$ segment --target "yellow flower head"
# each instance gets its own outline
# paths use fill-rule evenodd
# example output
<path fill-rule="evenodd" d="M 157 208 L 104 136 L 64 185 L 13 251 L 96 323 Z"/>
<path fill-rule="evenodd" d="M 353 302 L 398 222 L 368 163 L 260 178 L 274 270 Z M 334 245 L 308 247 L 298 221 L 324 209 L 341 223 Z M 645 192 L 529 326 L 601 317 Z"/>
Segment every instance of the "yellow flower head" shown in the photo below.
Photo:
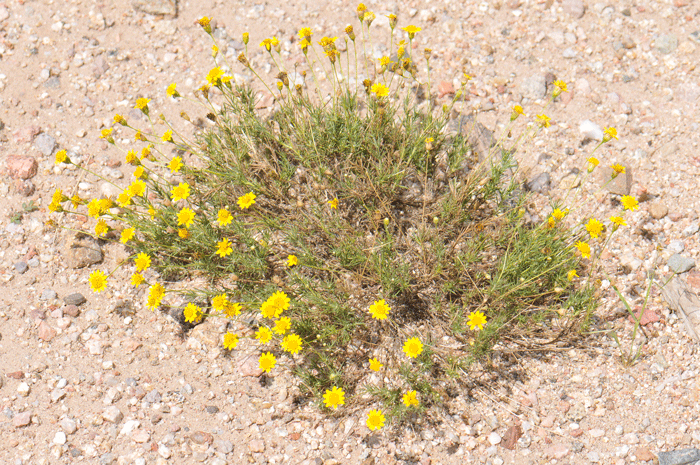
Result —
<path fill-rule="evenodd" d="M 242 35 L 242 40 L 245 45 L 247 45 L 249 42 L 249 34 L 248 32 L 244 32 Z"/>
<path fill-rule="evenodd" d="M 615 226 L 612 227 L 616 228 L 620 226 L 624 226 L 627 225 L 623 217 L 619 216 L 614 216 L 610 217 L 610 219 L 611 223 Z"/>
<path fill-rule="evenodd" d="M 563 211 L 561 209 L 557 208 L 553 210 L 552 215 L 555 219 L 560 220 L 564 218 L 568 212 L 568 209 L 567 209 Z"/>
<path fill-rule="evenodd" d="M 220 84 L 221 83 L 221 79 L 224 75 L 224 71 L 219 67 L 214 67 L 216 68 L 211 69 L 208 74 L 207 73 L 206 79 L 208 83 L 215 86 Z"/>
<path fill-rule="evenodd" d="M 59 203 L 61 203 L 69 199 L 68 198 L 68 197 L 64 195 L 61 189 L 56 189 L 56 190 L 52 196 L 52 202 Z"/>
<path fill-rule="evenodd" d="M 189 228 L 193 222 L 195 217 L 195 213 L 192 209 L 185 207 L 178 214 L 178 225 L 185 225 L 185 227 Z"/>
<path fill-rule="evenodd" d="M 599 165 L 599 161 L 598 159 L 594 157 L 591 157 L 587 159 L 589 164 L 588 167 L 588 172 L 590 173 Z"/>
<path fill-rule="evenodd" d="M 416 33 L 420 32 L 422 29 L 419 27 L 413 25 L 409 25 L 401 29 L 408 33 L 410 41 L 414 38 Z"/>
<path fill-rule="evenodd" d="M 308 48 L 311 44 L 311 42 L 306 39 L 302 39 L 300 43 L 300 49 L 301 47 L 303 53 L 305 54 L 308 52 Z"/>
<path fill-rule="evenodd" d="M 333 200 L 328 201 L 328 203 L 332 209 L 337 209 L 338 207 L 339 201 L 337 198 L 331 199 Z"/>
<path fill-rule="evenodd" d="M 298 258 L 294 255 L 288 255 L 287 262 L 287 266 L 289 267 L 293 267 L 298 265 Z"/>
<path fill-rule="evenodd" d="M 232 254 L 233 248 L 232 250 L 231 244 L 227 238 L 224 238 L 223 240 L 217 243 L 217 250 L 216 254 L 223 258 L 231 254 Z"/>
<path fill-rule="evenodd" d="M 255 338 L 262 344 L 267 344 L 272 338 L 272 332 L 269 328 L 265 326 L 261 326 L 255 334 Z"/>
<path fill-rule="evenodd" d="M 344 391 L 336 386 L 333 386 L 332 389 L 326 391 L 324 395 L 324 403 L 326 407 L 336 409 L 340 405 L 345 405 L 345 395 Z"/>
<path fill-rule="evenodd" d="M 135 234 L 135 227 L 134 229 L 133 227 L 122 230 L 120 237 L 120 242 L 124 244 L 125 244 L 130 240 L 134 238 Z"/>
<path fill-rule="evenodd" d="M 576 270 L 570 270 L 567 274 L 567 278 L 569 281 L 573 281 L 575 278 L 579 277 Z"/>
<path fill-rule="evenodd" d="M 380 429 L 384 426 L 385 420 L 385 416 L 383 415 L 381 410 L 370 410 L 366 423 L 367 427 L 372 431 Z"/>
<path fill-rule="evenodd" d="M 376 319 L 382 320 L 387 318 L 388 314 L 391 309 L 386 303 L 384 299 L 376 301 L 369 307 L 369 311 L 372 317 Z"/>
<path fill-rule="evenodd" d="M 210 18 L 204 16 L 197 21 L 201 27 L 205 30 L 206 33 L 211 34 L 212 31 L 210 23 Z"/>
<path fill-rule="evenodd" d="M 597 219 L 591 218 L 586 225 L 586 229 L 592 238 L 598 238 L 602 232 L 604 228 L 603 224 L 599 221 Z"/>
<path fill-rule="evenodd" d="M 129 164 L 134 166 L 138 166 L 140 162 L 138 156 L 135 151 L 131 150 L 128 150 L 125 156 L 125 161 Z"/>
<path fill-rule="evenodd" d="M 403 395 L 402 400 L 402 401 L 406 407 L 416 406 L 416 408 L 419 404 L 419 402 L 417 398 L 417 392 L 414 390 L 409 390 L 411 391 L 407 391 L 407 393 Z"/>
<path fill-rule="evenodd" d="M 356 37 L 354 33 L 354 29 L 352 25 L 347 25 L 345 29 L 345 31 L 349 38 L 354 42 Z"/>
<path fill-rule="evenodd" d="M 166 89 L 166 95 L 169 97 L 174 97 L 172 98 L 180 97 L 179 93 L 176 89 L 176 83 L 171 83 Z"/>
<path fill-rule="evenodd" d="M 114 144 L 114 139 L 112 136 L 113 128 L 107 128 L 101 130 L 101 134 L 100 138 L 105 139 L 110 143 Z"/>
<path fill-rule="evenodd" d="M 173 130 L 168 130 L 161 136 L 161 140 L 164 142 L 173 142 L 172 131 Z"/>
<path fill-rule="evenodd" d="M 591 255 L 591 251 L 590 247 L 586 242 L 578 241 L 575 245 L 575 246 L 579 251 L 581 254 L 583 258 L 589 259 Z"/>
<path fill-rule="evenodd" d="M 304 27 L 299 30 L 298 35 L 300 39 L 303 39 L 309 41 L 312 35 L 312 30 L 308 27 Z"/>
<path fill-rule="evenodd" d="M 272 314 L 272 316 L 267 316 L 264 311 L 262 315 L 271 318 L 278 318 L 285 310 L 289 309 L 290 305 L 290 298 L 282 291 L 276 291 L 273 295 L 269 297 L 265 303 L 268 307 L 266 309 L 268 314 Z"/>
<path fill-rule="evenodd" d="M 272 39 L 268 38 L 265 38 L 260 44 L 260 46 L 263 46 L 269 52 L 271 52 L 272 47 L 273 43 Z"/>
<path fill-rule="evenodd" d="M 134 140 L 139 141 L 147 141 L 147 138 L 143 135 L 141 131 L 137 131 L 134 136 Z"/>
<path fill-rule="evenodd" d="M 109 209 L 113 207 L 113 203 L 111 199 L 109 198 L 103 198 L 99 200 L 100 204 L 100 208 L 102 212 L 105 212 L 109 210 Z"/>
<path fill-rule="evenodd" d="M 396 27 L 397 23 L 397 16 L 394 14 L 388 14 L 390 15 L 386 15 L 386 16 L 389 20 L 390 29 L 392 29 L 392 30 Z"/>
<path fill-rule="evenodd" d="M 617 130 L 613 127 L 609 127 L 605 129 L 604 128 L 603 134 L 604 134 L 602 142 L 604 143 L 609 141 L 613 139 L 618 139 L 617 134 Z"/>
<path fill-rule="evenodd" d="M 330 47 L 335 47 L 334 43 L 337 39 L 337 37 L 324 37 L 318 42 L 324 49 L 324 50 L 328 49 Z"/>
<path fill-rule="evenodd" d="M 519 116 L 524 114 L 522 106 L 518 105 L 515 105 L 512 110 L 510 118 L 510 121 L 513 121 L 519 117 Z"/>
<path fill-rule="evenodd" d="M 190 234 L 188 230 L 184 228 L 179 228 L 178 231 L 178 237 L 185 239 L 189 238 Z"/>
<path fill-rule="evenodd" d="M 241 304 L 228 302 L 225 306 L 224 311 L 227 317 L 231 318 L 236 316 L 240 314 L 242 308 Z"/>
<path fill-rule="evenodd" d="M 387 56 L 384 56 L 380 58 L 378 60 L 381 66 L 387 66 L 392 63 L 391 58 Z"/>
<path fill-rule="evenodd" d="M 99 199 L 92 199 L 88 204 L 88 215 L 91 217 L 97 218 L 102 214 L 101 205 Z"/>
<path fill-rule="evenodd" d="M 171 198 L 174 203 L 179 200 L 183 200 L 187 199 L 190 195 L 190 186 L 186 183 L 180 183 L 179 185 L 174 187 L 171 191 Z"/>
<path fill-rule="evenodd" d="M 121 115 L 117 114 L 116 113 L 113 119 L 116 124 L 119 124 L 123 126 L 127 126 L 127 122 L 125 118 Z"/>
<path fill-rule="evenodd" d="M 371 88 L 371 92 L 375 93 L 376 96 L 380 98 L 383 97 L 387 96 L 389 93 L 389 88 L 384 85 L 380 83 L 374 83 Z"/>
<path fill-rule="evenodd" d="M 226 295 L 225 294 L 221 294 L 212 298 L 211 303 L 213 309 L 219 311 L 224 311 L 226 307 L 229 303 Z"/>
<path fill-rule="evenodd" d="M 232 333 L 228 332 L 224 335 L 224 339 L 223 344 L 224 348 L 228 350 L 232 350 L 237 346 L 238 342 L 238 336 Z"/>
<path fill-rule="evenodd" d="M 69 163 L 71 162 L 68 156 L 66 150 L 60 150 L 56 153 L 55 160 L 55 164 L 65 163 Z"/>
<path fill-rule="evenodd" d="M 145 253 L 139 253 L 134 261 L 137 271 L 141 272 L 145 270 L 150 267 L 151 263 L 151 259 L 149 255 Z"/>
<path fill-rule="evenodd" d="M 276 363 L 276 358 L 271 352 L 266 352 L 261 355 L 259 359 L 259 368 L 263 371 L 269 373 L 274 367 Z"/>
<path fill-rule="evenodd" d="M 282 317 L 275 322 L 275 326 L 273 329 L 275 333 L 280 334 L 284 334 L 291 329 L 291 322 L 290 318 L 286 317 Z"/>
<path fill-rule="evenodd" d="M 136 272 L 131 277 L 131 285 L 135 287 L 137 287 L 145 281 L 143 277 L 140 273 Z"/>
<path fill-rule="evenodd" d="M 561 80 L 555 80 L 553 83 L 555 87 L 553 93 L 553 97 L 557 97 L 558 96 L 563 92 L 568 92 L 567 86 L 566 82 L 565 82 Z"/>
<path fill-rule="evenodd" d="M 134 177 L 138 179 L 145 177 L 146 173 L 145 172 L 145 168 L 141 165 L 135 169 L 135 170 L 133 174 Z"/>
<path fill-rule="evenodd" d="M 90 274 L 89 278 L 89 282 L 91 286 L 92 291 L 97 293 L 101 292 L 105 290 L 107 285 L 107 276 L 100 270 L 95 270 Z"/>
<path fill-rule="evenodd" d="M 104 219 L 100 219 L 97 223 L 95 227 L 95 232 L 98 237 L 100 237 L 104 235 L 108 232 L 110 228 L 109 227 Z"/>
<path fill-rule="evenodd" d="M 631 210 L 633 211 L 638 209 L 638 202 L 635 197 L 627 195 L 623 195 L 621 199 L 622 204 L 625 210 Z"/>
<path fill-rule="evenodd" d="M 371 11 L 366 11 L 364 17 L 364 21 L 367 23 L 368 27 L 370 26 L 372 22 L 376 19 L 376 15 L 375 13 Z"/>
<path fill-rule="evenodd" d="M 423 349 L 423 345 L 421 341 L 417 337 L 413 337 L 406 340 L 404 344 L 403 349 L 404 353 L 410 358 L 415 358 L 422 353 Z"/>
<path fill-rule="evenodd" d="M 367 10 L 366 6 L 362 3 L 360 3 L 357 8 L 357 12 L 358 18 L 361 22 L 365 19 L 364 18 L 365 13 Z"/>
<path fill-rule="evenodd" d="M 149 293 L 147 299 L 147 307 L 153 310 L 160 306 L 160 304 L 165 294 L 165 289 L 160 283 L 156 283 L 149 288 Z"/>
<path fill-rule="evenodd" d="M 141 110 L 144 114 L 148 115 L 149 111 L 148 103 L 150 102 L 150 99 L 144 98 L 138 98 L 136 101 L 135 107 L 133 108 Z"/>
<path fill-rule="evenodd" d="M 539 125 L 544 128 L 548 128 L 551 125 L 550 122 L 551 119 L 546 115 L 545 114 L 541 114 L 536 116 L 536 120 Z"/>
<path fill-rule="evenodd" d="M 376 372 L 380 371 L 383 366 L 383 365 L 379 360 L 375 358 L 371 358 L 370 360 L 369 358 L 369 367 L 372 371 L 376 371 Z"/>
<path fill-rule="evenodd" d="M 470 312 L 467 323 L 471 330 L 478 328 L 478 330 L 482 330 L 484 325 L 486 324 L 487 320 L 484 314 L 480 311 Z"/>
<path fill-rule="evenodd" d="M 250 192 L 238 198 L 237 203 L 242 210 L 248 209 L 248 208 L 252 206 L 255 202 L 256 195 L 254 193 Z"/>
<path fill-rule="evenodd" d="M 73 208 L 77 209 L 79 205 L 83 204 L 84 202 L 85 201 L 76 194 L 74 196 L 70 198 L 71 203 L 73 207 Z"/>
<path fill-rule="evenodd" d="M 179 171 L 182 167 L 183 165 L 182 158 L 178 156 L 176 156 L 169 162 L 168 167 L 171 171 L 171 173 L 175 173 Z"/>
<path fill-rule="evenodd" d="M 283 340 L 281 344 L 282 349 L 293 354 L 297 354 L 301 350 L 302 346 L 302 341 L 300 337 L 296 334 L 288 334 Z"/>
<path fill-rule="evenodd" d="M 203 318 L 203 314 L 200 308 L 192 302 L 188 303 L 183 312 L 184 317 L 186 322 L 193 323 L 197 323 Z"/>
<path fill-rule="evenodd" d="M 218 213 L 218 222 L 221 226 L 225 226 L 229 224 L 233 220 L 233 216 L 225 209 L 220 209 Z"/>
<path fill-rule="evenodd" d="M 614 179 L 616 177 L 620 174 L 624 174 L 626 172 L 626 168 L 623 165 L 616 163 L 612 165 L 611 164 L 612 173 L 611 177 Z"/>
<path fill-rule="evenodd" d="M 126 188 L 132 196 L 145 196 L 146 185 L 144 181 L 140 179 L 136 179 Z"/>

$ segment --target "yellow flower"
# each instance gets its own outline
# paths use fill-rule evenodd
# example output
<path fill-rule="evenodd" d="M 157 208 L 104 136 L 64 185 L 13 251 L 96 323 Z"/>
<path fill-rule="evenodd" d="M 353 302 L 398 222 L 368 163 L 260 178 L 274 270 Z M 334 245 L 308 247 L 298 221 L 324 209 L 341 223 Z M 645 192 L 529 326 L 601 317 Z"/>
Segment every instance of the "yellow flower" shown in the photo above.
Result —
<path fill-rule="evenodd" d="M 188 230 L 184 228 L 179 228 L 178 231 L 178 236 L 183 239 L 185 239 L 189 238 L 190 234 Z"/>
<path fill-rule="evenodd" d="M 385 420 L 385 416 L 383 415 L 381 410 L 370 410 L 366 423 L 367 427 L 372 431 L 380 429 L 384 426 Z"/>
<path fill-rule="evenodd" d="M 171 198 L 174 203 L 179 200 L 183 200 L 187 199 L 190 195 L 190 186 L 186 183 L 181 183 L 177 186 L 171 190 Z"/>
<path fill-rule="evenodd" d="M 232 250 L 231 244 L 227 238 L 224 238 L 223 240 L 217 243 L 217 250 L 216 254 L 223 258 L 231 254 L 232 254 L 233 248 Z"/>
<path fill-rule="evenodd" d="M 380 371 L 383 366 L 383 365 L 379 360 L 375 358 L 371 358 L 370 360 L 369 358 L 369 367 L 372 371 L 376 371 L 376 372 Z"/>
<path fill-rule="evenodd" d="M 225 306 L 224 310 L 225 314 L 229 317 L 233 317 L 239 315 L 241 312 L 242 306 L 238 303 L 232 303 L 228 302 Z"/>
<path fill-rule="evenodd" d="M 603 224 L 596 219 L 591 218 L 586 225 L 586 229 L 592 238 L 598 238 L 601 233 L 602 233 L 603 229 Z"/>
<path fill-rule="evenodd" d="M 263 46 L 269 52 L 271 52 L 272 44 L 272 39 L 268 38 L 265 38 L 260 44 L 260 46 Z"/>
<path fill-rule="evenodd" d="M 68 200 L 67 196 L 64 195 L 61 189 L 56 189 L 56 190 L 52 196 L 52 201 L 58 203 L 64 202 L 64 201 Z"/>
<path fill-rule="evenodd" d="M 376 83 L 371 86 L 371 91 L 376 94 L 377 97 L 384 97 L 388 95 L 389 93 L 389 89 L 384 85 L 380 83 Z"/>
<path fill-rule="evenodd" d="M 212 47 L 212 57 L 215 58 L 216 58 L 219 52 L 219 49 L 217 45 L 215 44 L 213 44 Z"/>
<path fill-rule="evenodd" d="M 308 48 L 311 44 L 312 43 L 308 40 L 306 39 L 302 39 L 299 45 L 302 50 L 302 51 L 305 55 L 308 51 Z"/>
<path fill-rule="evenodd" d="M 145 253 L 139 253 L 134 261 L 137 271 L 141 272 L 145 270 L 150 267 L 151 263 L 151 259 L 149 255 Z"/>
<path fill-rule="evenodd" d="M 384 57 L 379 58 L 379 62 L 381 66 L 387 66 L 392 63 L 393 63 L 390 58 L 391 57 L 386 56 L 382 56 Z"/>
<path fill-rule="evenodd" d="M 309 41 L 312 35 L 312 30 L 308 27 L 304 27 L 299 30 L 298 35 L 300 39 L 303 39 Z"/>
<path fill-rule="evenodd" d="M 149 215 L 151 219 L 151 220 L 155 219 L 156 214 L 156 210 L 151 206 L 149 206 L 148 211 Z"/>
<path fill-rule="evenodd" d="M 137 153 L 132 150 L 128 150 L 126 155 L 125 156 L 125 161 L 129 164 L 134 165 L 138 165 L 139 163 L 139 159 Z"/>
<path fill-rule="evenodd" d="M 254 193 L 250 192 L 238 198 L 237 204 L 238 204 L 240 208 L 244 210 L 247 209 L 255 203 L 255 200 L 256 196 Z"/>
<path fill-rule="evenodd" d="M 324 395 L 324 403 L 326 407 L 331 408 L 337 409 L 338 405 L 344 405 L 345 403 L 344 395 L 345 395 L 344 391 L 336 386 L 333 386 L 332 389 L 326 391 Z"/>
<path fill-rule="evenodd" d="M 134 140 L 139 141 L 147 141 L 147 138 L 143 135 L 141 131 L 137 131 L 134 136 Z"/>
<path fill-rule="evenodd" d="M 610 166 L 613 171 L 611 177 L 614 179 L 616 177 L 620 174 L 624 174 L 626 172 L 626 168 L 623 165 L 616 163 Z"/>
<path fill-rule="evenodd" d="M 484 325 L 486 324 L 487 320 L 484 314 L 480 311 L 470 312 L 467 323 L 471 330 L 477 329 L 482 330 Z"/>
<path fill-rule="evenodd" d="M 594 157 L 591 157 L 587 159 L 589 164 L 588 167 L 588 172 L 590 173 L 599 165 L 599 161 L 598 159 Z"/>
<path fill-rule="evenodd" d="M 233 216 L 225 209 L 220 209 L 218 213 L 218 221 L 221 226 L 225 226 L 229 224 L 233 220 Z"/>
<path fill-rule="evenodd" d="M 293 354 L 297 354 L 301 350 L 302 346 L 302 342 L 300 337 L 296 334 L 290 334 L 283 339 L 281 346 L 284 350 Z"/>
<path fill-rule="evenodd" d="M 148 103 L 150 102 L 150 99 L 144 98 L 138 98 L 136 101 L 135 107 L 133 108 L 140 110 L 145 114 L 148 115 L 149 111 Z"/>
<path fill-rule="evenodd" d="M 404 353 L 410 358 L 415 358 L 422 353 L 423 345 L 420 340 L 416 337 L 410 338 L 405 341 L 403 348 Z"/>
<path fill-rule="evenodd" d="M 607 127 L 609 128 L 604 129 L 603 134 L 604 134 L 602 142 L 604 143 L 609 141 L 613 139 L 618 139 L 616 129 L 613 127 Z"/>
<path fill-rule="evenodd" d="M 165 289 L 160 283 L 156 283 L 149 288 L 149 292 L 147 300 L 147 307 L 155 310 L 160 304 L 163 298 L 165 293 Z"/>
<path fill-rule="evenodd" d="M 610 216 L 610 221 L 615 225 L 614 227 L 624 226 L 627 225 L 623 217 L 619 216 L 612 216 L 611 218 Z"/>
<path fill-rule="evenodd" d="M 210 70 L 206 77 L 207 82 L 208 82 L 212 85 L 219 85 L 224 74 L 224 71 L 219 67 L 217 67 Z"/>
<path fill-rule="evenodd" d="M 562 211 L 561 209 L 557 208 L 553 210 L 552 215 L 555 219 L 560 220 L 564 218 L 568 212 L 568 210 Z"/>
<path fill-rule="evenodd" d="M 397 16 L 394 14 L 390 14 L 385 16 L 390 19 L 390 29 L 392 29 L 392 30 L 396 27 L 397 23 Z"/>
<path fill-rule="evenodd" d="M 186 322 L 193 323 L 197 323 L 201 320 L 203 315 L 200 308 L 196 305 L 190 302 L 187 305 L 183 312 Z"/>
<path fill-rule="evenodd" d="M 212 30 L 211 31 L 210 18 L 209 18 L 205 16 L 198 20 L 198 22 L 203 29 L 204 29 L 206 33 L 211 34 Z"/>
<path fill-rule="evenodd" d="M 219 311 L 224 311 L 229 302 L 228 301 L 227 297 L 225 294 L 221 294 L 212 298 L 211 304 L 213 309 Z"/>
<path fill-rule="evenodd" d="M 334 43 L 337 39 L 337 37 L 329 38 L 331 37 L 324 37 L 318 42 L 324 49 L 324 50 L 329 48 L 330 47 L 334 47 Z"/>
<path fill-rule="evenodd" d="M 171 83 L 166 89 L 166 95 L 169 97 L 180 97 L 179 93 L 176 89 L 176 83 Z"/>
<path fill-rule="evenodd" d="M 128 188 L 132 194 L 132 195 L 137 196 L 144 196 L 146 187 L 145 181 L 138 179 L 134 180 Z"/>
<path fill-rule="evenodd" d="M 146 159 L 150 157 L 155 161 L 155 157 L 151 157 L 151 149 L 153 146 L 154 145 L 149 145 L 147 146 L 142 148 L 141 155 L 141 159 Z"/>
<path fill-rule="evenodd" d="M 248 32 L 244 32 L 242 35 L 242 40 L 245 45 L 247 45 L 249 42 L 249 34 Z"/>
<path fill-rule="evenodd" d="M 382 320 L 387 318 L 388 314 L 391 309 L 386 303 L 384 299 L 376 301 L 369 307 L 369 311 L 372 317 L 376 319 Z"/>
<path fill-rule="evenodd" d="M 283 317 L 276 321 L 274 329 L 273 329 L 275 333 L 284 335 L 291 327 L 291 320 L 287 317 Z"/>
<path fill-rule="evenodd" d="M 413 25 L 409 25 L 401 29 L 408 33 L 410 39 L 412 40 L 415 36 L 415 34 L 423 30 L 419 27 Z"/>
<path fill-rule="evenodd" d="M 100 237 L 104 235 L 108 232 L 110 228 L 109 227 L 104 219 L 100 219 L 97 223 L 95 227 L 95 232 L 98 237 Z"/>
<path fill-rule="evenodd" d="M 109 140 L 107 141 L 113 142 L 112 131 L 113 133 L 113 128 L 106 128 L 101 130 L 101 134 L 100 138 L 105 139 Z"/>
<path fill-rule="evenodd" d="M 345 29 L 345 31 L 349 38 L 354 42 L 356 37 L 354 33 L 354 29 L 352 25 L 347 25 Z"/>
<path fill-rule="evenodd" d="M 282 313 L 284 311 L 288 309 L 290 305 L 290 298 L 282 291 L 277 291 L 262 304 L 260 309 L 263 316 L 267 318 L 278 318 Z"/>
<path fill-rule="evenodd" d="M 56 153 L 55 160 L 55 164 L 66 163 L 70 163 L 70 160 L 68 156 L 66 150 L 60 150 Z"/>
<path fill-rule="evenodd" d="M 127 126 L 127 122 L 125 118 L 121 115 L 117 114 L 115 114 L 114 119 L 113 117 L 114 122 L 123 126 Z"/>
<path fill-rule="evenodd" d="M 578 241 L 575 245 L 575 246 L 579 251 L 581 254 L 583 258 L 589 259 L 591 254 L 591 250 L 589 245 L 587 243 L 580 241 Z"/>
<path fill-rule="evenodd" d="M 271 352 L 266 352 L 261 355 L 259 359 L 259 368 L 263 371 L 269 373 L 276 363 L 276 358 Z"/>
<path fill-rule="evenodd" d="M 573 281 L 575 278 L 579 277 L 576 270 L 570 270 L 567 274 L 567 278 L 569 281 Z"/>
<path fill-rule="evenodd" d="M 232 333 L 228 332 L 224 335 L 224 339 L 223 344 L 224 348 L 228 350 L 232 350 L 237 346 L 238 342 L 238 336 Z"/>
<path fill-rule="evenodd" d="M 337 198 L 331 199 L 333 200 L 328 201 L 328 203 L 332 209 L 337 209 L 338 207 L 339 202 Z"/>
<path fill-rule="evenodd" d="M 298 265 L 298 258 L 294 255 L 289 255 L 287 261 L 287 266 L 289 267 L 293 267 L 297 265 Z"/>
<path fill-rule="evenodd" d="M 97 293 L 101 292 L 105 290 L 107 285 L 107 276 L 100 270 L 94 270 L 89 276 L 89 282 L 91 286 L 92 291 Z"/>
<path fill-rule="evenodd" d="M 269 328 L 265 326 L 261 326 L 255 334 L 255 338 L 262 344 L 267 344 L 272 338 L 272 332 Z"/>
<path fill-rule="evenodd" d="M 171 171 L 171 173 L 175 173 L 179 171 L 182 167 L 183 165 L 182 158 L 178 156 L 176 156 L 169 162 L 168 167 Z"/>
<path fill-rule="evenodd" d="M 73 208 L 77 209 L 80 204 L 84 203 L 84 200 L 80 198 L 76 193 L 74 196 L 70 198 L 71 203 L 73 207 Z"/>
<path fill-rule="evenodd" d="M 51 202 L 50 202 L 48 207 L 50 212 L 60 212 L 64 211 L 63 208 L 60 203 L 53 201 Z"/>
<path fill-rule="evenodd" d="M 551 125 L 550 122 L 551 119 L 546 115 L 545 114 L 541 114 L 536 116 L 536 120 L 540 126 L 544 128 L 548 128 Z"/>
<path fill-rule="evenodd" d="M 195 213 L 192 209 L 185 207 L 179 212 L 177 217 L 178 221 L 178 225 L 185 225 L 185 227 L 189 228 L 193 222 L 195 217 Z"/>
<path fill-rule="evenodd" d="M 406 407 L 416 406 L 416 408 L 419 404 L 419 402 L 417 398 L 417 392 L 414 390 L 409 390 L 411 391 L 407 391 L 407 393 L 403 395 L 402 400 L 402 401 Z"/>
<path fill-rule="evenodd" d="M 97 218 L 102 214 L 101 205 L 99 199 L 92 199 L 88 204 L 88 215 L 91 217 Z"/>
<path fill-rule="evenodd" d="M 112 208 L 113 204 L 112 200 L 109 198 L 102 198 L 104 199 L 100 199 L 100 208 L 102 212 L 105 212 Z"/>
<path fill-rule="evenodd" d="M 368 27 L 369 27 L 376 17 L 375 13 L 371 11 L 367 11 L 364 16 L 364 21 L 367 23 Z"/>
<path fill-rule="evenodd" d="M 565 82 L 561 80 L 555 80 L 553 83 L 555 87 L 554 91 L 553 92 L 553 97 L 557 97 L 558 96 L 563 92 L 568 92 L 567 86 L 566 82 Z"/>
<path fill-rule="evenodd" d="M 164 142 L 173 142 L 172 131 L 173 130 L 168 130 L 161 136 L 161 140 Z"/>
<path fill-rule="evenodd" d="M 136 272 L 131 277 L 131 282 L 132 286 L 137 287 L 145 281 L 143 277 L 140 273 Z"/>
<path fill-rule="evenodd" d="M 512 110 L 511 116 L 510 117 L 510 121 L 513 121 L 519 117 L 519 116 L 524 114 L 522 106 L 518 105 L 515 105 Z"/>
<path fill-rule="evenodd" d="M 136 168 L 133 174 L 134 177 L 138 179 L 144 177 L 145 173 L 145 168 L 141 165 Z"/>
<path fill-rule="evenodd" d="M 621 201 L 625 210 L 633 210 L 633 211 L 638 209 L 638 202 L 635 197 L 627 195 L 623 195 L 625 196 L 622 196 Z"/>
<path fill-rule="evenodd" d="M 132 227 L 130 228 L 123 229 L 120 236 L 120 242 L 124 244 L 125 244 L 135 236 L 135 228 Z"/>

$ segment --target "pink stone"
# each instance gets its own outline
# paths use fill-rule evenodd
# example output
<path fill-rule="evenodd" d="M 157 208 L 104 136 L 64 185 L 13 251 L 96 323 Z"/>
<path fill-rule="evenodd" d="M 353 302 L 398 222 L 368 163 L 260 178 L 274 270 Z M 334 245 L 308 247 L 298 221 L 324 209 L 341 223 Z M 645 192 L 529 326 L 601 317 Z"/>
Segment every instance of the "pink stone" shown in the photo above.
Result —
<path fill-rule="evenodd" d="M 38 164 L 34 157 L 26 155 L 9 155 L 6 162 L 7 168 L 7 172 L 10 177 L 17 179 L 21 179 L 25 180 L 33 177 L 37 174 Z"/>
<path fill-rule="evenodd" d="M 150 433 L 146 431 L 142 430 L 137 430 L 132 434 L 132 438 L 134 442 L 144 444 L 142 443 L 147 443 L 150 439 Z"/>
<path fill-rule="evenodd" d="M 26 412 L 20 413 L 14 416 L 13 419 L 13 426 L 18 427 L 23 427 L 29 425 L 31 422 L 31 413 L 32 412 L 28 411 Z"/>
<path fill-rule="evenodd" d="M 260 377 L 263 371 L 259 367 L 259 362 L 256 358 L 252 357 L 247 358 L 238 362 L 237 366 L 240 374 L 245 377 L 245 376 L 252 377 Z"/>
<path fill-rule="evenodd" d="M 569 454 L 570 450 L 569 445 L 561 443 L 556 443 L 544 450 L 544 455 L 549 458 L 561 459 L 562 458 Z"/>
<path fill-rule="evenodd" d="M 441 98 L 447 95 L 453 94 L 456 92 L 452 83 L 448 81 L 440 81 L 438 85 L 438 98 Z"/>
<path fill-rule="evenodd" d="M 41 128 L 35 125 L 31 125 L 20 128 L 13 133 L 15 143 L 31 143 L 37 135 L 41 134 Z"/>
<path fill-rule="evenodd" d="M 47 342 L 53 339 L 56 335 L 56 330 L 50 326 L 43 320 L 39 325 L 38 331 L 38 335 L 39 339 Z"/>
<path fill-rule="evenodd" d="M 643 327 L 648 324 L 660 321 L 660 318 L 658 314 L 649 308 L 644 309 L 642 314 L 642 306 L 636 306 L 634 310 L 635 314 L 640 319 L 640 323 Z M 630 322 L 635 323 L 635 319 L 630 315 L 628 318 Z"/>
<path fill-rule="evenodd" d="M 130 338 L 129 338 L 125 340 L 124 340 L 121 345 L 125 352 L 127 353 L 131 353 L 138 349 L 138 348 L 142 346 L 143 345 L 134 339 Z"/>

